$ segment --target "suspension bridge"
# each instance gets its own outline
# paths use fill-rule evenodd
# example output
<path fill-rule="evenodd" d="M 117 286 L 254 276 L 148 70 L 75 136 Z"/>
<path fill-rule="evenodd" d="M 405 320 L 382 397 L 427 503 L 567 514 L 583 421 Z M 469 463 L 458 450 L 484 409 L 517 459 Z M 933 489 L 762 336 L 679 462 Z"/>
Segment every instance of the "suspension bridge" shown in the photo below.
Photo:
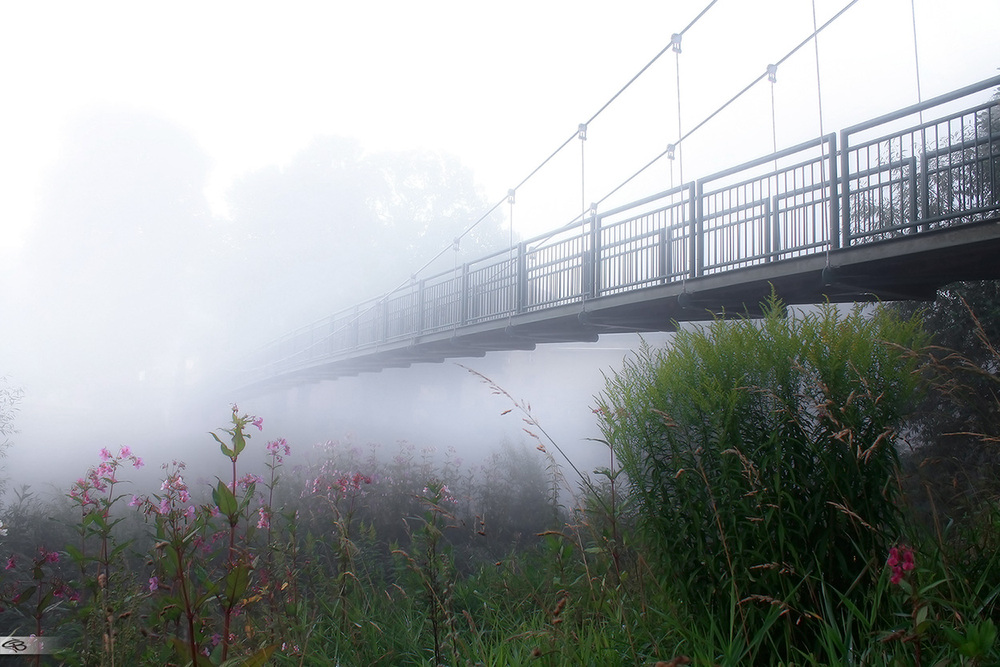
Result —
<path fill-rule="evenodd" d="M 934 298 L 937 289 L 957 280 L 1000 279 L 1000 101 L 988 94 L 1000 84 L 998 76 L 688 182 L 606 211 L 594 205 L 571 223 L 437 275 L 412 278 L 390 293 L 328 316 L 267 344 L 249 362 L 243 385 L 252 390 L 297 385 L 414 364 L 481 356 L 492 351 L 531 350 L 539 343 L 596 341 L 601 334 L 673 330 L 677 323 L 759 313 L 760 305 L 773 291 L 787 304 Z"/>

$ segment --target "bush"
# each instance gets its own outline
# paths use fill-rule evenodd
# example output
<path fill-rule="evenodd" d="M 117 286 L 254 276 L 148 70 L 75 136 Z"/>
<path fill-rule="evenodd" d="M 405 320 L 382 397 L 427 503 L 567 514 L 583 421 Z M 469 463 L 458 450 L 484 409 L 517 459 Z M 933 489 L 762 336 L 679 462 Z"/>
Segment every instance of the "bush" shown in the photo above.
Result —
<path fill-rule="evenodd" d="M 859 600 L 880 575 L 888 546 L 899 536 L 901 518 L 896 505 L 897 430 L 918 389 L 917 361 L 903 349 L 921 348 L 926 339 L 916 319 L 904 320 L 880 309 L 869 315 L 859 306 L 846 315 L 828 303 L 812 314 L 789 316 L 774 297 L 765 306 L 764 320 L 717 320 L 707 327 L 678 331 L 671 349 L 655 350 L 645 347 L 608 379 L 598 405 L 603 431 L 628 476 L 630 499 L 649 552 L 660 574 L 691 613 L 736 621 L 747 635 L 783 618 L 772 630 L 786 636 L 771 646 L 806 648 L 816 639 L 808 621 L 819 616 L 832 589 L 844 600 Z"/>

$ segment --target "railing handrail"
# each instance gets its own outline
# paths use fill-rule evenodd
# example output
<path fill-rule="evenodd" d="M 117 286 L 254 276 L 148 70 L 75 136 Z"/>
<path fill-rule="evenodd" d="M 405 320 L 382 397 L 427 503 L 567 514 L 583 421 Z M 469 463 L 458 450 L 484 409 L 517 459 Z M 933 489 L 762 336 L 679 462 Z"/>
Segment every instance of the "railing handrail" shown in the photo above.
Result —
<path fill-rule="evenodd" d="M 784 254 L 819 249 L 834 250 L 855 240 L 851 224 L 851 182 L 888 173 L 887 181 L 864 186 L 864 193 L 898 184 L 900 204 L 908 196 L 911 209 L 916 212 L 916 179 L 911 172 L 905 195 L 901 178 L 891 176 L 892 171 L 908 165 L 913 172 L 918 168 L 913 157 L 898 157 L 850 171 L 851 136 L 1000 85 L 1000 76 L 994 77 L 843 129 L 840 133 L 830 133 L 593 215 L 582 215 L 571 223 L 401 287 L 395 291 L 342 309 L 271 341 L 260 350 L 263 355 L 294 343 L 299 339 L 310 338 L 308 346 L 294 351 L 272 364 L 301 365 L 431 331 L 459 328 L 467 323 L 507 317 L 549 305 L 600 296 L 608 272 L 627 270 L 626 262 L 659 263 L 662 275 L 618 283 L 624 286 L 606 288 L 610 291 L 659 280 L 699 277 L 709 270 L 783 258 Z M 712 209 L 712 219 L 726 218 L 762 206 L 749 222 L 763 225 L 767 247 L 758 247 L 762 239 L 752 239 L 754 228 L 746 227 L 753 249 L 734 259 L 718 258 L 706 263 L 706 247 L 717 251 L 725 239 L 705 239 L 705 199 L 730 195 L 740 199 L 740 188 L 770 181 L 781 198 L 803 199 L 798 206 L 777 207 L 748 199 Z M 640 222 L 674 209 L 683 210 L 683 222 L 672 223 L 672 228 L 684 227 L 690 230 L 669 239 L 656 229 L 635 232 L 629 240 L 612 241 L 602 247 L 602 221 L 665 200 L 674 201 L 656 209 L 615 220 L 607 229 Z M 829 225 L 825 230 L 815 225 L 798 231 L 814 237 L 793 247 L 775 249 L 771 226 L 781 224 L 781 213 L 792 211 L 807 219 L 821 206 L 829 206 Z M 457 299 L 444 304 L 459 314 L 450 322 L 428 326 L 424 295 L 430 289 L 454 283 Z M 499 280 L 482 282 L 488 289 L 471 302 L 469 275 L 506 264 L 513 268 Z M 818 166 L 821 178 L 782 191 L 781 177 Z M 650 243 L 628 255 L 618 249 L 633 241 L 660 233 L 661 244 L 684 243 L 678 247 L 663 245 L 654 257 Z M 775 169 L 707 192 L 705 185 L 773 163 Z M 395 312 L 419 309 L 413 325 L 387 320 L 387 305 L 410 300 Z M 354 327 L 353 344 L 332 350 L 332 338 L 346 327 Z M 819 156 L 779 167 L 778 160 L 818 148 Z M 372 343 L 357 340 L 361 320 L 377 334 Z M 550 291 L 531 304 L 531 289 L 551 290 L 554 278 L 560 279 L 555 295 Z M 745 227 L 748 219 L 735 218 L 709 231 Z M 557 254 L 542 264 L 531 264 L 526 258 L 544 251 Z M 922 225 L 950 218 L 948 214 L 931 216 L 927 210 L 920 211 Z M 921 130 L 927 122 L 886 136 L 891 139 Z M 917 232 L 916 219 L 895 226 L 881 227 L 879 233 L 912 225 Z M 1000 202 L 972 209 L 969 215 L 1000 208 Z M 929 150 L 922 144 L 924 155 L 942 154 L 963 148 Z M 976 145 L 1000 140 L 992 135 L 976 138 Z M 565 262 L 570 273 L 546 270 Z M 947 116 L 949 120 L 970 112 L 966 110 Z M 401 326 L 400 333 L 389 333 L 389 326 Z M 673 252 L 683 268 L 674 269 Z M 571 255 L 559 246 L 574 245 Z M 975 108 L 987 108 L 999 103 L 992 101 Z M 807 198 L 807 194 L 824 192 L 819 198 Z M 322 344 L 325 352 L 312 354 Z"/>

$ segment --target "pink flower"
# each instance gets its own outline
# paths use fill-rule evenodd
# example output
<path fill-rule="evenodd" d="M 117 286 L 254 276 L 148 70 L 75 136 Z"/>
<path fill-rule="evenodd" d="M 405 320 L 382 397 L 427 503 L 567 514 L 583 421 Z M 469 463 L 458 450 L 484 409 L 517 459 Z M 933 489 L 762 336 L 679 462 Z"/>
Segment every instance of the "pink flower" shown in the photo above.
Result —
<path fill-rule="evenodd" d="M 16 564 L 14 555 L 11 555 L 8 559 L 5 569 L 6 570 L 11 570 L 15 568 Z"/>
<path fill-rule="evenodd" d="M 149 578 L 149 588 L 150 592 L 154 592 L 158 589 L 159 585 L 158 577 L 153 576 Z"/>
<path fill-rule="evenodd" d="M 266 529 L 270 527 L 269 521 L 270 517 L 268 512 L 263 508 L 259 508 L 259 519 L 257 525 L 257 529 Z"/>
<path fill-rule="evenodd" d="M 264 480 L 261 476 L 253 473 L 248 473 L 238 480 L 238 485 L 242 488 L 248 488 L 252 484 L 263 484 Z"/>
<path fill-rule="evenodd" d="M 908 546 L 899 546 L 890 548 L 887 564 L 892 570 L 890 581 L 893 584 L 900 584 L 905 577 L 905 573 L 915 569 L 915 564 L 913 551 Z"/>
<path fill-rule="evenodd" d="M 253 417 L 251 423 L 258 428 L 258 430 L 262 431 L 262 427 L 263 421 L 262 417 Z"/>
<path fill-rule="evenodd" d="M 135 456 L 132 460 L 134 468 L 137 469 L 143 467 L 144 463 L 141 457 Z"/>
<path fill-rule="evenodd" d="M 106 462 L 113 457 L 112 456 L 109 450 L 105 447 L 100 450 L 100 457 L 103 462 Z"/>

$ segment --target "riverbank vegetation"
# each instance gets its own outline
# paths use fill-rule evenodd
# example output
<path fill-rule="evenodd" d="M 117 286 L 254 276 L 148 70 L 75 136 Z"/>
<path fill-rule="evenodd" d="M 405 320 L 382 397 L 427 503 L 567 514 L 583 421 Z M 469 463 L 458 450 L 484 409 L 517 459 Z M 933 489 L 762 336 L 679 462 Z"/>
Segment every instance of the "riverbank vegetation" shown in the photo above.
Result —
<path fill-rule="evenodd" d="M 1 516 L 0 624 L 7 635 L 54 635 L 63 647 L 40 664 L 95 665 L 777 665 L 991 665 L 1000 661 L 996 632 L 1000 586 L 1000 509 L 994 486 L 963 479 L 927 423 L 911 417 L 926 408 L 958 411 L 971 374 L 978 383 L 976 405 L 995 412 L 1000 358 L 973 317 L 973 334 L 994 356 L 974 360 L 934 347 L 919 318 L 886 308 L 845 312 L 831 306 L 798 315 L 772 299 L 762 320 L 718 320 L 705 327 L 681 330 L 668 349 L 642 349 L 609 377 L 593 408 L 607 447 L 607 465 L 593 471 L 577 471 L 524 403 L 484 377 L 484 387 L 509 399 L 509 418 L 524 419 L 525 441 L 503 444 L 483 463 L 471 467 L 453 452 L 331 441 L 311 448 L 264 436 L 265 420 L 232 407 L 229 423 L 205 439 L 229 462 L 227 476 L 202 485 L 182 461 L 142 461 L 141 444 L 96 452 L 94 464 L 59 501 L 42 501 L 29 489 L 13 490 Z M 133 489 L 127 473 L 145 465 L 163 465 L 158 489 Z M 995 445 L 1000 434 L 965 432 L 958 437 L 983 451 Z M 252 451 L 267 457 L 259 470 L 247 463 Z"/>

